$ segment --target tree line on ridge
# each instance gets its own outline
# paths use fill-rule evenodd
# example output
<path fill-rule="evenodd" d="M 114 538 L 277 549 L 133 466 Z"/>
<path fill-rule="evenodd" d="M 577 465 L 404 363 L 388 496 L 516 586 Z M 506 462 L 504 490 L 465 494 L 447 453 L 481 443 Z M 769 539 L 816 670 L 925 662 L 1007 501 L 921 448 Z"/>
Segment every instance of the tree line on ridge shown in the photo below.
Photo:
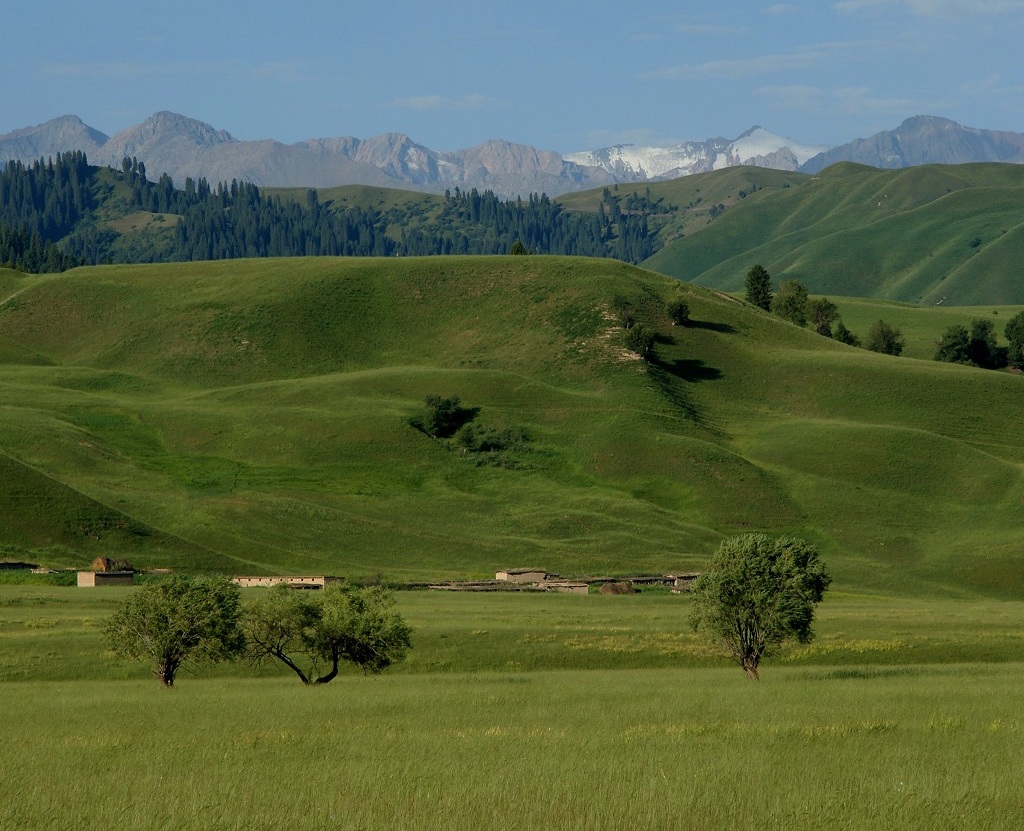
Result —
<path fill-rule="evenodd" d="M 321 200 L 317 190 L 307 190 L 303 201 L 265 193 L 253 184 L 235 181 L 211 185 L 207 180 L 186 178 L 183 189 L 177 189 L 168 174 L 150 182 L 143 162 L 125 158 L 119 171 L 89 165 L 84 153 L 74 151 L 27 165 L 13 160 L 0 172 L 0 264 L 32 272 L 57 271 L 83 264 L 209 260 L 281 256 L 397 256 L 463 254 L 507 254 L 515 244 L 532 253 L 612 257 L 636 264 L 655 252 L 657 244 L 646 219 L 657 207 L 635 199 L 622 209 L 620 197 L 606 190 L 597 212 L 569 211 L 543 194 L 504 201 L 490 191 L 447 191 L 437 209 L 434 202 L 412 226 L 405 222 L 410 208 L 382 210 L 357 205 L 340 207 Z M 154 219 L 144 232 L 121 233 L 107 221 L 141 212 Z"/>

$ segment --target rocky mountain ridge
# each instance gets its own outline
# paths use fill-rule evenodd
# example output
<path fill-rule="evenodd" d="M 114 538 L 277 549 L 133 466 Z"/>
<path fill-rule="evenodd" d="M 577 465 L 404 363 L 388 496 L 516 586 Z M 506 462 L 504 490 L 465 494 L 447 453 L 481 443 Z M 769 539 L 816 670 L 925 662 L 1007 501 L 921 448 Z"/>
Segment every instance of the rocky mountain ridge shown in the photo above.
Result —
<path fill-rule="evenodd" d="M 439 192 L 453 188 L 491 190 L 505 198 L 542 192 L 552 196 L 606 185 L 668 179 L 742 164 L 812 173 L 843 160 L 889 168 L 931 163 L 961 163 L 981 161 L 1024 162 L 1024 134 L 968 128 L 946 119 L 923 115 L 908 119 L 896 129 L 833 148 L 802 144 L 756 126 L 733 140 L 718 137 L 702 142 L 685 142 L 669 147 L 615 146 L 565 155 L 503 140 L 493 140 L 459 151 L 436 151 L 398 132 L 362 139 L 350 137 L 310 139 L 289 145 L 272 140 L 241 141 L 209 124 L 170 112 L 160 112 L 110 138 L 71 114 L 0 136 L 0 165 L 12 159 L 27 162 L 75 149 L 85 152 L 91 163 L 119 167 L 122 159 L 133 156 L 145 163 L 150 179 L 167 172 L 180 187 L 186 177 L 217 182 L 235 179 L 272 187 L 329 187 L 351 183 Z"/>
<path fill-rule="evenodd" d="M 982 162 L 1024 163 L 1024 134 L 1005 131 L 985 130 L 963 126 L 949 119 L 931 116 L 916 116 L 906 119 L 896 130 L 880 132 L 866 139 L 857 139 L 844 145 L 827 150 L 804 163 L 800 168 L 801 172 L 816 173 L 835 162 L 848 161 L 886 169 L 896 169 L 927 164 L 956 164 Z"/>

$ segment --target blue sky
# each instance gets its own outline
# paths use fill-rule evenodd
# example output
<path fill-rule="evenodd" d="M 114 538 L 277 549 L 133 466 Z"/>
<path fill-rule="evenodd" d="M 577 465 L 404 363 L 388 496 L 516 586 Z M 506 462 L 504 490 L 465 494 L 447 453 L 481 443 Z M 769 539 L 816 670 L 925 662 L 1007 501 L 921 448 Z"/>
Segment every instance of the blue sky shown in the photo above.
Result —
<path fill-rule="evenodd" d="M 70 113 L 110 135 L 160 110 L 172 110 L 208 122 L 240 139 L 274 138 L 288 143 L 306 138 L 402 132 L 435 149 L 452 150 L 499 137 L 563 153 L 621 142 L 660 144 L 719 136 L 734 138 L 755 123 L 806 144 L 835 144 L 893 127 L 916 114 L 943 115 L 970 126 L 1024 132 L 1024 70 L 1018 57 L 1024 43 L 1024 0 L 845 0 L 833 2 L 562 2 L 465 0 L 276 2 L 222 0 L 120 3 L 98 0 L 77 8 L 58 0 L 38 0 L 6 10 L 0 72 L 4 90 L 0 134 Z"/>

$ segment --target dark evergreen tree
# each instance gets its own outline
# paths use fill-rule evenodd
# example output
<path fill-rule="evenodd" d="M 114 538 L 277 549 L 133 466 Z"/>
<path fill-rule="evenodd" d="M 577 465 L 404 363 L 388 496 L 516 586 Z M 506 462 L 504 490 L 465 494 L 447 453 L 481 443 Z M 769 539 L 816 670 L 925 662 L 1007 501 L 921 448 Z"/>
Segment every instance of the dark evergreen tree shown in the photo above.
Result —
<path fill-rule="evenodd" d="M 833 339 L 839 342 L 856 347 L 860 347 L 861 343 L 860 339 L 856 334 L 849 330 L 841 319 L 837 319 L 832 334 Z"/>
<path fill-rule="evenodd" d="M 772 294 L 770 284 L 770 276 L 766 269 L 759 264 L 755 264 L 747 273 L 745 282 L 746 288 L 746 301 L 751 304 L 767 311 L 771 310 L 772 300 Z"/>

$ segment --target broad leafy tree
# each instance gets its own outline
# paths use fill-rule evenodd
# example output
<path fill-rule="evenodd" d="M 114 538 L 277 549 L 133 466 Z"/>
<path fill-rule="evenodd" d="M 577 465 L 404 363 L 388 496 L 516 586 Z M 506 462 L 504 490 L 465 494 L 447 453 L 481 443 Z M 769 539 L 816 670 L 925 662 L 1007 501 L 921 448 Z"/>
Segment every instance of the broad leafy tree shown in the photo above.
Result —
<path fill-rule="evenodd" d="M 351 663 L 367 673 L 379 673 L 395 662 L 403 660 L 411 646 L 411 630 L 394 607 L 393 595 L 380 587 L 357 588 L 330 585 L 319 591 L 298 590 L 283 585 L 269 589 L 247 609 L 243 621 L 249 658 L 256 664 L 277 659 L 294 672 L 304 684 L 326 684 L 336 677 L 343 662 Z"/>
<path fill-rule="evenodd" d="M 758 680 L 760 662 L 787 641 L 809 642 L 813 636 L 811 627 L 816 604 L 820 602 L 831 580 L 819 558 L 816 547 L 802 540 L 791 538 L 771 538 L 762 534 L 746 534 L 724 541 L 713 556 L 706 571 L 694 582 L 691 624 L 717 643 L 739 664 L 751 679 Z"/>
<path fill-rule="evenodd" d="M 866 343 L 866 348 L 875 352 L 896 356 L 902 353 L 904 346 L 904 339 L 901 331 L 897 327 L 882 320 L 878 320 L 870 329 Z"/>
<path fill-rule="evenodd" d="M 450 438 L 464 425 L 473 420 L 478 412 L 478 408 L 463 407 L 458 396 L 445 397 L 435 394 L 426 396 L 424 410 L 409 419 L 409 424 L 433 438 Z"/>
<path fill-rule="evenodd" d="M 686 301 L 680 298 L 675 298 L 667 304 L 666 309 L 668 315 L 671 320 L 673 325 L 685 325 L 689 322 L 690 310 Z"/>
<path fill-rule="evenodd" d="M 970 333 L 970 361 L 981 368 L 994 369 L 1005 365 L 1005 353 L 997 345 L 996 327 L 993 321 L 983 318 L 979 318 L 972 321 Z"/>
<path fill-rule="evenodd" d="M 970 334 L 965 326 L 958 324 L 949 327 L 944 331 L 936 347 L 934 359 L 939 361 L 962 364 L 968 364 L 972 362 L 970 349 L 971 341 Z"/>
<path fill-rule="evenodd" d="M 1009 343 L 1008 358 L 1009 364 L 1018 369 L 1024 370 L 1024 310 L 1009 320 L 1005 327 L 1004 334 Z"/>
<path fill-rule="evenodd" d="M 796 280 L 789 280 L 782 283 L 778 288 L 771 302 L 771 310 L 774 314 L 799 326 L 804 326 L 807 321 L 808 299 L 808 292 L 805 286 Z"/>
<path fill-rule="evenodd" d="M 756 264 L 746 273 L 745 285 L 746 291 L 745 298 L 748 303 L 767 311 L 771 309 L 773 299 L 770 284 L 770 276 L 767 270 L 760 264 Z"/>
<path fill-rule="evenodd" d="M 654 333 L 649 330 L 644 324 L 635 324 L 626 332 L 625 341 L 627 348 L 642 359 L 646 361 L 650 359 L 653 355 L 655 340 Z"/>
<path fill-rule="evenodd" d="M 117 655 L 131 659 L 147 659 L 154 662 L 154 673 L 164 686 L 173 687 L 178 670 L 184 665 L 214 662 L 235 657 L 243 650 L 244 640 L 239 624 L 240 604 L 239 588 L 224 578 L 197 578 L 175 575 L 165 580 L 138 588 L 120 605 L 106 623 L 105 628 L 111 649 Z"/>
<path fill-rule="evenodd" d="M 834 303 L 823 297 L 812 299 L 807 302 L 807 316 L 811 325 L 816 333 L 825 337 L 833 337 L 832 326 L 838 317 L 838 310 Z"/>

